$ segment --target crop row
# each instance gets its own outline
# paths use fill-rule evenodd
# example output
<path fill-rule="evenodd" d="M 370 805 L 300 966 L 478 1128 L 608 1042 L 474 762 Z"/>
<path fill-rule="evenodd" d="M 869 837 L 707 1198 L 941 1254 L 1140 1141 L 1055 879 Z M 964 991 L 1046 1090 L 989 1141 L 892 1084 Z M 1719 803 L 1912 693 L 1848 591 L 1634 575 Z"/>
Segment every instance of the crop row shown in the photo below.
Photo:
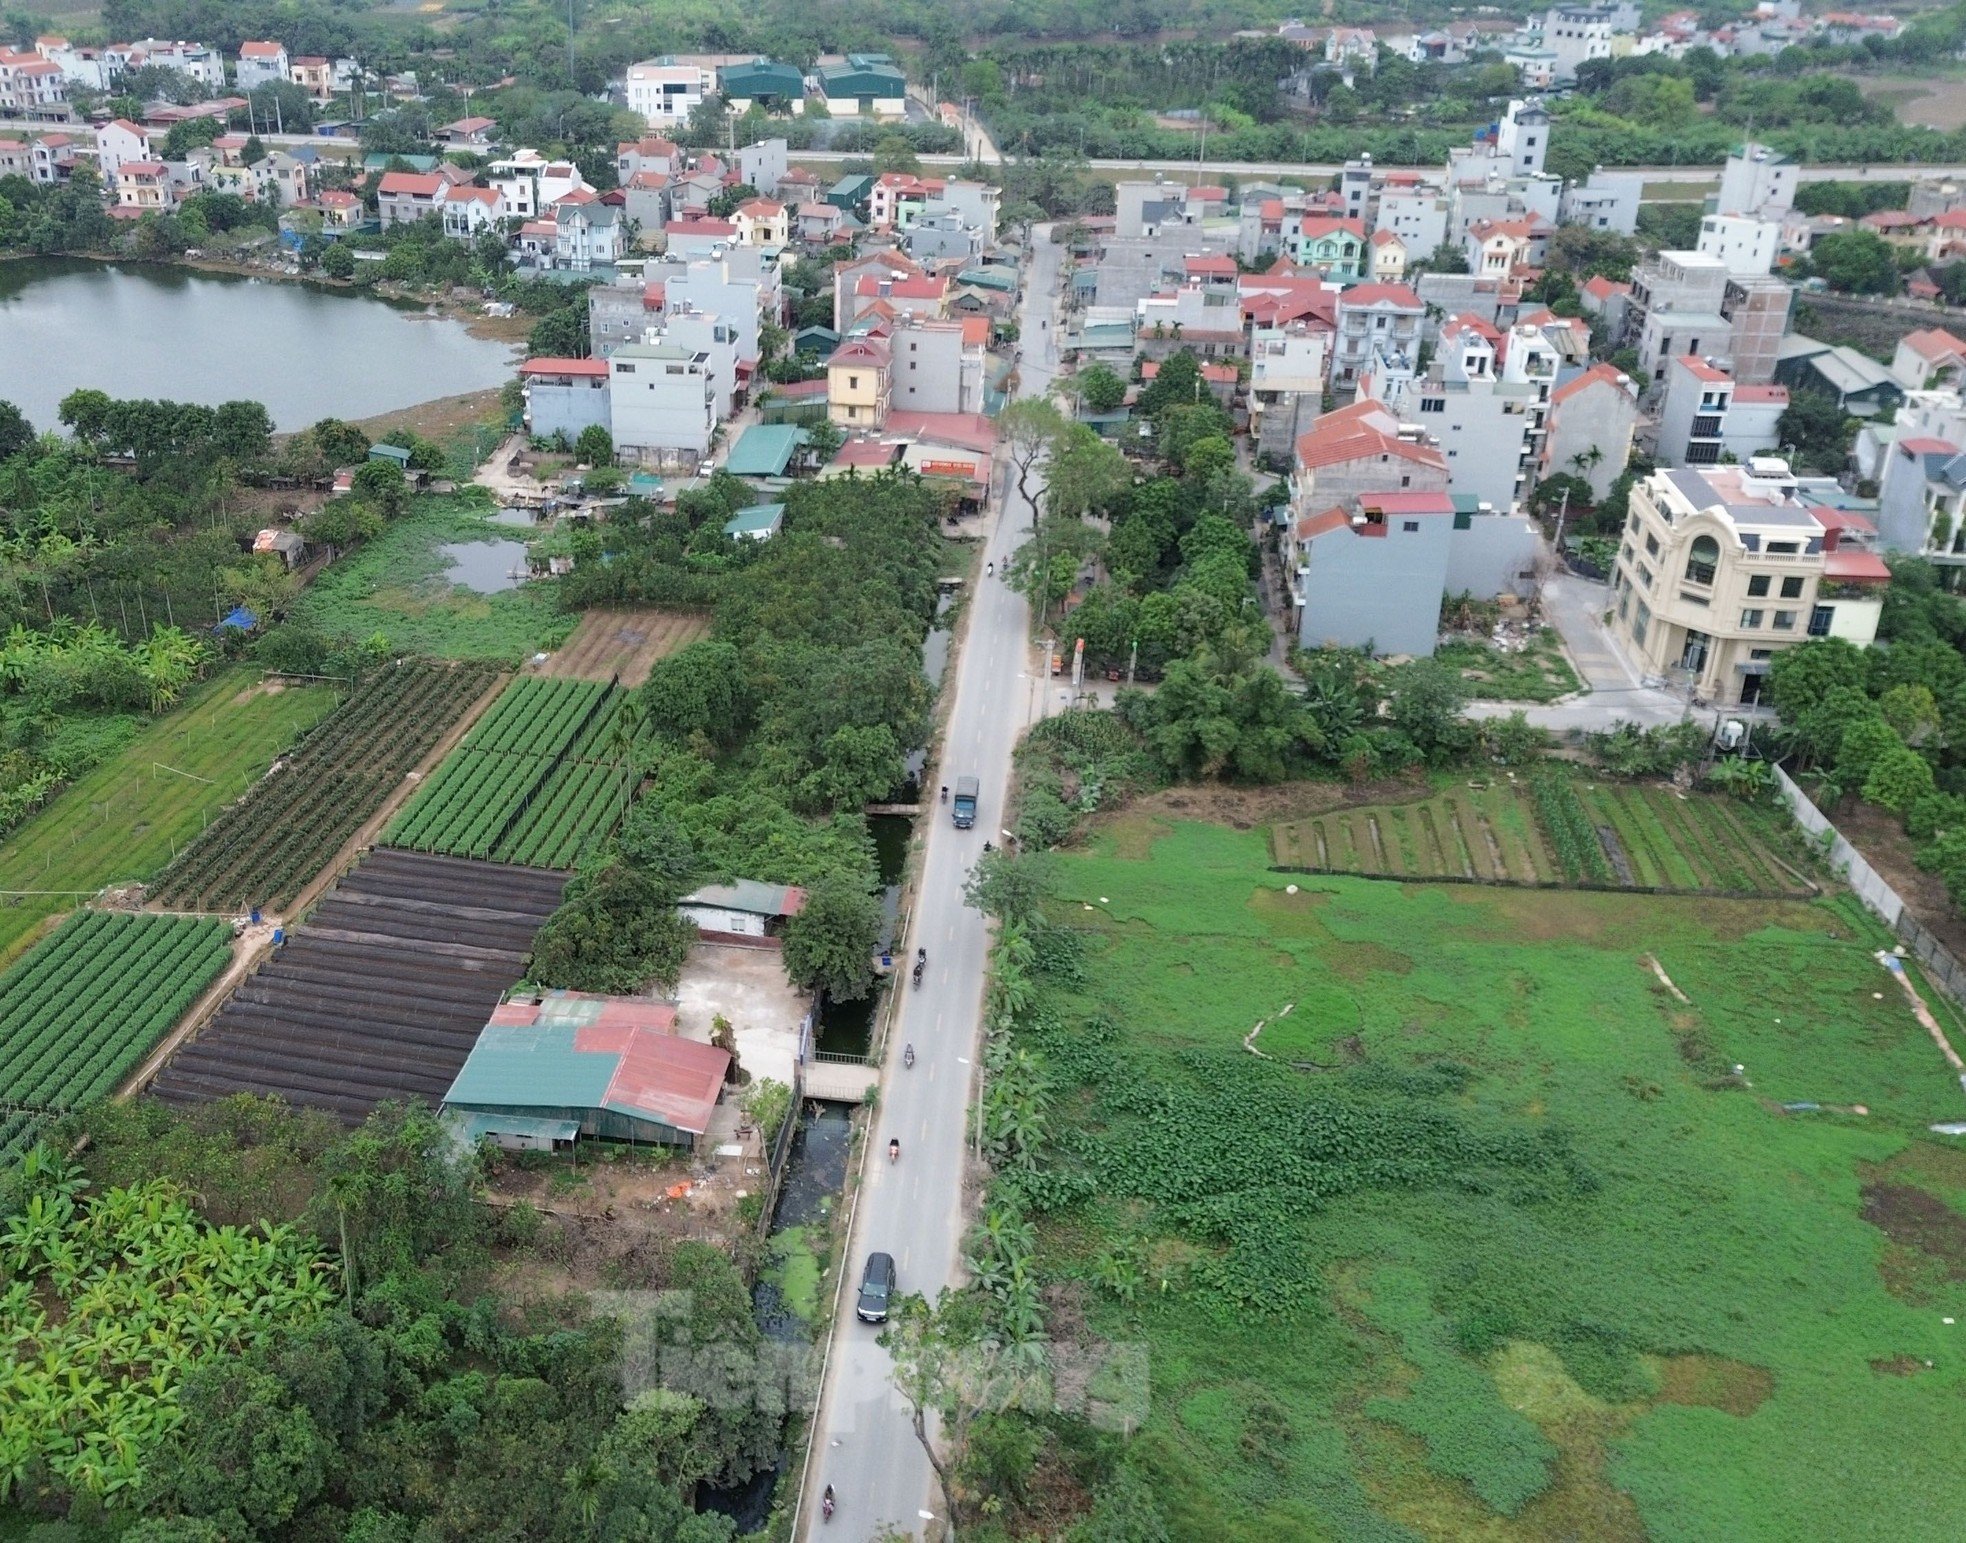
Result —
<path fill-rule="evenodd" d="M 525 677 L 511 684 L 467 739 L 466 749 L 559 757 L 585 725 L 589 711 L 610 692 L 606 685 L 583 681 Z"/>
<path fill-rule="evenodd" d="M 404 662 L 377 673 L 302 742 L 298 749 L 230 807 L 168 867 L 152 891 L 167 904 L 186 909 L 240 909 L 256 903 L 282 909 L 389 796 L 390 792 L 482 693 L 494 673 L 488 666 Z"/>
<path fill-rule="evenodd" d="M 1603 844 L 1567 773 L 1549 769 L 1536 777 L 1533 786 L 1536 814 L 1566 880 L 1611 883 L 1613 875 Z"/>
<path fill-rule="evenodd" d="M 194 918 L 85 912 L 71 919 L 0 978 L 0 1103 L 17 1106 L 0 1126 L 0 1160 L 31 1137 L 30 1127 L 54 1112 L 82 1106 L 111 1092 L 209 984 L 229 957 L 229 932 L 222 923 Z"/>
<path fill-rule="evenodd" d="M 532 803 L 492 854 L 496 860 L 554 869 L 575 867 L 591 845 L 605 837 L 622 814 L 632 775 L 627 767 L 572 760 L 562 765 L 534 798 Z"/>

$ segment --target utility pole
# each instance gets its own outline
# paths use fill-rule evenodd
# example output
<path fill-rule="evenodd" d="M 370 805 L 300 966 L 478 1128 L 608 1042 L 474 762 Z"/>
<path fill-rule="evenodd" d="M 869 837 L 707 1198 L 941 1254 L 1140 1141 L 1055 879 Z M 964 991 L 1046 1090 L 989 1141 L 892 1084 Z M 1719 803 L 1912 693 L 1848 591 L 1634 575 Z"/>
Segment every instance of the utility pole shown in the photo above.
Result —
<path fill-rule="evenodd" d="M 568 25 L 567 60 L 569 75 L 569 90 L 578 90 L 575 82 L 574 45 L 575 23 L 575 0 L 568 0 Z"/>

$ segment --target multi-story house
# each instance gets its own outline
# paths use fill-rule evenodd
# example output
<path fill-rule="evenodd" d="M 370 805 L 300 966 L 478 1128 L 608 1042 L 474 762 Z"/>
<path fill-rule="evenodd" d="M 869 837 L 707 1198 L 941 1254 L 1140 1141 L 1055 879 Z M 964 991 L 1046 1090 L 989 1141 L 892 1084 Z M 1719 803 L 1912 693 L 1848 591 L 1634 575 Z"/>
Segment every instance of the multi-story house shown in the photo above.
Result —
<path fill-rule="evenodd" d="M 1618 7 L 1591 5 L 1560 5 L 1551 8 L 1544 19 L 1540 35 L 1544 46 L 1555 56 L 1554 79 L 1575 80 L 1578 66 L 1588 61 L 1612 58 L 1613 38 L 1620 33 Z"/>
<path fill-rule="evenodd" d="M 1966 565 L 1966 452 L 1966 402 L 1956 388 L 1908 390 L 1896 412 L 1895 437 L 1885 450 L 1879 474 L 1878 524 L 1881 541 L 1887 550 L 1916 553 L 1945 566 Z"/>
<path fill-rule="evenodd" d="M 563 200 L 554 206 L 553 217 L 556 226 L 555 263 L 561 268 L 582 272 L 613 265 L 622 255 L 622 226 L 619 212 L 614 206 L 595 201 Z"/>
<path fill-rule="evenodd" d="M 489 229 L 502 229 L 508 214 L 501 190 L 495 187 L 457 186 L 448 189 L 440 208 L 445 234 L 453 239 L 468 240 Z"/>
<path fill-rule="evenodd" d="M 0 113 L 7 117 L 41 122 L 66 121 L 72 116 L 68 103 L 68 83 L 59 65 L 35 52 L 0 48 Z"/>
<path fill-rule="evenodd" d="M 306 92 L 313 101 L 322 102 L 330 101 L 335 96 L 335 72 L 333 62 L 326 56 L 294 56 L 290 62 L 288 75 L 291 82 Z"/>
<path fill-rule="evenodd" d="M 1794 204 L 1798 173 L 1796 164 L 1768 147 L 1750 142 L 1727 157 L 1714 207 L 1720 213 L 1759 215 L 1779 220 Z"/>
<path fill-rule="evenodd" d="M 1306 214 L 1285 237 L 1286 250 L 1292 262 L 1302 267 L 1316 267 L 1338 281 L 1357 280 L 1365 274 L 1366 233 L 1360 221 L 1328 215 Z"/>
<path fill-rule="evenodd" d="M 572 443 L 587 426 L 611 427 L 609 364 L 606 359 L 538 357 L 527 359 L 519 369 L 528 433 L 547 439 L 560 434 Z"/>
<path fill-rule="evenodd" d="M 289 82 L 291 62 L 284 44 L 276 41 L 249 41 L 241 42 L 235 69 L 235 84 L 242 93 L 249 93 L 261 85 Z"/>
<path fill-rule="evenodd" d="M 440 214 L 452 185 L 449 179 L 440 173 L 384 172 L 377 189 L 377 205 L 380 224 L 385 229 Z"/>
<path fill-rule="evenodd" d="M 757 198 L 743 201 L 732 211 L 731 222 L 736 230 L 736 238 L 740 245 L 760 247 L 784 247 L 790 240 L 790 221 L 786 206 L 771 199 Z"/>
<path fill-rule="evenodd" d="M 1551 391 L 1539 477 L 1562 473 L 1582 478 L 1590 487 L 1593 502 L 1602 502 L 1628 464 L 1638 412 L 1638 393 L 1635 382 L 1614 367 L 1600 362 L 1569 377 Z"/>
<path fill-rule="evenodd" d="M 827 360 L 828 416 L 833 423 L 847 429 L 879 429 L 884 423 L 891 404 L 891 352 L 887 339 L 871 336 L 847 338 Z"/>
<path fill-rule="evenodd" d="M 1396 180 L 1389 174 L 1380 190 L 1374 217 L 1374 231 L 1389 231 L 1401 241 L 1410 260 L 1417 261 L 1431 257 L 1447 239 L 1451 201 L 1442 189 L 1414 180 Z"/>
<path fill-rule="evenodd" d="M 1721 312 L 1729 276 L 1723 260 L 1697 251 L 1665 250 L 1639 264 L 1634 274 L 1627 309 L 1627 337 L 1637 345 L 1643 379 L 1654 385 L 1663 383 L 1669 360 L 1675 357 L 1717 355 L 1731 337 L 1731 324 Z"/>
<path fill-rule="evenodd" d="M 1712 701 L 1749 704 L 1758 700 L 1775 654 L 1810 637 L 1838 636 L 1865 647 L 1873 640 L 1889 571 L 1876 554 L 1848 544 L 1853 522 L 1808 502 L 1785 460 L 1758 456 L 1745 465 L 1657 471 L 1634 486 L 1613 577 L 1612 633 L 1645 674 L 1679 683 Z"/>
<path fill-rule="evenodd" d="M 1908 392 L 1945 387 L 1957 390 L 1966 376 L 1966 342 L 1943 328 L 1917 329 L 1899 339 L 1890 369 L 1893 378 Z"/>
<path fill-rule="evenodd" d="M 1375 283 L 1399 283 L 1403 278 L 1411 255 L 1404 241 L 1392 229 L 1382 228 L 1374 231 L 1368 240 L 1368 278 Z"/>
<path fill-rule="evenodd" d="M 105 189 L 116 188 L 120 167 L 127 161 L 151 159 L 152 141 L 149 129 L 119 117 L 95 129 L 95 147 L 97 166 Z"/>
<path fill-rule="evenodd" d="M 648 463 L 694 467 L 707 455 L 716 429 L 715 392 L 706 355 L 673 343 L 633 343 L 623 345 L 607 360 L 611 430 L 618 458 Z"/>
<path fill-rule="evenodd" d="M 1698 252 L 1721 260 L 1730 276 L 1758 276 L 1768 274 L 1780 249 L 1782 229 L 1781 221 L 1752 215 L 1710 214 L 1703 217 L 1696 245 Z"/>
<path fill-rule="evenodd" d="M 1278 325 L 1253 327 L 1250 336 L 1250 371 L 1247 398 L 1251 440 L 1259 455 L 1281 460 L 1318 416 L 1323 393 L 1328 383 L 1333 329 L 1323 321 L 1297 320 Z"/>
<path fill-rule="evenodd" d="M 50 133 L 37 138 L 30 146 L 30 180 L 36 184 L 53 185 L 67 182 L 78 164 L 92 158 L 92 150 L 87 149 L 74 137 L 64 133 Z M 105 182 L 104 187 L 113 191 L 113 182 Z"/>
<path fill-rule="evenodd" d="M 1641 174 L 1630 172 L 1610 172 L 1598 167 L 1585 182 L 1566 184 L 1559 200 L 1558 223 L 1584 225 L 1591 229 L 1629 236 L 1635 233 L 1644 180 Z"/>
<path fill-rule="evenodd" d="M 617 180 L 624 185 L 638 172 L 651 171 L 673 176 L 683 168 L 683 157 L 677 145 L 662 136 L 648 135 L 634 141 L 622 141 L 617 144 L 616 160 Z"/>
<path fill-rule="evenodd" d="M 984 407 L 985 352 L 990 326 L 988 318 L 943 319 L 901 318 L 888 329 L 890 406 L 893 411 L 970 414 L 980 413 Z"/>
<path fill-rule="evenodd" d="M 487 182 L 502 193 L 508 214 L 522 220 L 535 219 L 547 214 L 565 196 L 590 187 L 573 162 L 549 160 L 534 149 L 524 148 L 505 158 L 491 163 L 487 170 Z"/>
<path fill-rule="evenodd" d="M 1552 230 L 1548 222 L 1535 213 L 1515 218 L 1477 218 L 1470 223 L 1464 237 L 1464 249 L 1469 273 L 1479 278 L 1505 279 L 1520 276 L 1525 269 L 1540 269 L 1544 264 Z"/>
<path fill-rule="evenodd" d="M 1336 334 L 1331 361 L 1331 379 L 1334 386 L 1355 385 L 1360 372 L 1377 351 L 1409 358 L 1417 356 L 1426 314 L 1426 304 L 1410 289 L 1394 283 L 1356 284 L 1339 294 L 1336 305 Z"/>
<path fill-rule="evenodd" d="M 1743 462 L 1779 447 L 1778 420 L 1788 404 L 1788 391 L 1784 387 L 1744 385 L 1705 359 L 1682 357 L 1669 361 L 1653 457 L 1662 465 L 1700 467 L 1720 464 L 1723 460 Z"/>
<path fill-rule="evenodd" d="M 683 125 L 714 88 L 714 76 L 700 66 L 670 58 L 645 60 L 628 66 L 624 82 L 625 103 L 628 109 L 641 115 L 651 128 Z"/>
<path fill-rule="evenodd" d="M 117 209 L 126 214 L 164 213 L 174 209 L 179 201 L 169 167 L 163 160 L 132 160 L 123 161 L 117 169 L 115 185 Z"/>

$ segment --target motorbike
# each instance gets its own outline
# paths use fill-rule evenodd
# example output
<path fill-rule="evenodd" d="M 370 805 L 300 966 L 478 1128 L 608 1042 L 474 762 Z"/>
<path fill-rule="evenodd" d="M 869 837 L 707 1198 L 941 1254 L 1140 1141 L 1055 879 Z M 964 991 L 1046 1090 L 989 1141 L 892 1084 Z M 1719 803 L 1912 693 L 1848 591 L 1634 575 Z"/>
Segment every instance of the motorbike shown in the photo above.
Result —
<path fill-rule="evenodd" d="M 898 1161 L 900 1146 L 898 1138 L 892 1138 L 889 1144 L 888 1153 L 891 1163 Z"/>
<path fill-rule="evenodd" d="M 823 1495 L 821 1505 L 824 1520 L 831 1521 L 836 1505 L 835 1495 L 832 1486 L 828 1485 Z"/>
<path fill-rule="evenodd" d="M 904 1048 L 904 1066 L 911 1069 L 915 1063 L 916 1056 L 911 1043 Z"/>

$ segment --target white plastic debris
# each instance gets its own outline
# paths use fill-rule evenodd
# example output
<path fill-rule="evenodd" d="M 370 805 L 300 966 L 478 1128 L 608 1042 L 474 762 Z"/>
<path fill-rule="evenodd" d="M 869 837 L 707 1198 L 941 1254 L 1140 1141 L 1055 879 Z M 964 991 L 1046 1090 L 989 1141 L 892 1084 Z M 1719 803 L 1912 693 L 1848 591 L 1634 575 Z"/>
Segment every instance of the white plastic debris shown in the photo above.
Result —
<path fill-rule="evenodd" d="M 1299 886 L 1293 883 L 1286 886 L 1285 892 L 1290 895 L 1296 895 L 1299 891 Z"/>

